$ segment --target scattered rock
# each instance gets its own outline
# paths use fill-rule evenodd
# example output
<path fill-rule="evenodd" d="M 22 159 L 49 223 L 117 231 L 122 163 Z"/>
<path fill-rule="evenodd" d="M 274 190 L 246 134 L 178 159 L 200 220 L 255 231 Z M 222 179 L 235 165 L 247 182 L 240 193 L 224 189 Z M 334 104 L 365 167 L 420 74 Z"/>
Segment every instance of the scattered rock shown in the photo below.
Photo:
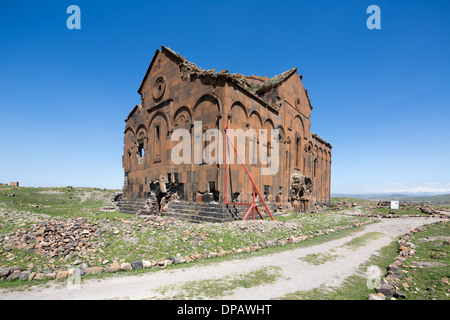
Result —
<path fill-rule="evenodd" d="M 19 272 L 14 272 L 10 274 L 6 279 L 6 281 L 10 281 L 14 280 L 19 279 L 19 278 L 21 275 L 21 273 Z"/>
<path fill-rule="evenodd" d="M 52 272 L 50 273 L 44 274 L 44 278 L 51 279 L 55 279 L 56 277 L 56 272 Z"/>
<path fill-rule="evenodd" d="M 392 285 L 388 283 L 384 283 L 380 282 L 380 283 L 376 289 L 377 294 L 378 293 L 382 293 L 384 296 L 388 297 L 392 297 L 394 295 L 395 289 Z"/>
<path fill-rule="evenodd" d="M 24 271 L 20 273 L 19 280 L 25 281 L 23 280 L 28 280 L 31 273 L 32 272 L 26 271 Z"/>
<path fill-rule="evenodd" d="M 60 270 L 58 271 L 57 271 L 56 275 L 56 279 L 60 279 L 68 277 L 69 272 L 68 271 Z"/>
<path fill-rule="evenodd" d="M 103 272 L 103 267 L 89 267 L 84 269 L 85 274 L 99 274 Z"/>
<path fill-rule="evenodd" d="M 146 260 L 142 260 L 143 268 L 149 268 L 153 265 L 152 264 L 150 261 Z"/>
<path fill-rule="evenodd" d="M 399 298 L 406 299 L 406 295 L 401 292 L 402 291 L 396 290 L 395 290 L 393 294 L 393 295 L 395 298 Z"/>
<path fill-rule="evenodd" d="M 390 275 L 390 276 L 398 279 L 402 279 L 403 277 L 403 272 L 395 266 L 390 265 L 388 268 L 388 275 Z"/>
<path fill-rule="evenodd" d="M 45 278 L 45 275 L 42 273 L 36 273 L 33 278 L 35 280 L 41 280 Z"/>
<path fill-rule="evenodd" d="M 0 277 L 6 277 L 10 275 L 13 271 L 13 269 L 11 268 L 0 268 Z"/>
<path fill-rule="evenodd" d="M 130 263 L 121 263 L 120 268 L 121 270 L 128 271 L 132 270 L 132 267 Z"/>
<path fill-rule="evenodd" d="M 31 272 L 28 277 L 28 281 L 32 281 L 34 278 L 36 274 L 36 272 Z"/>
<path fill-rule="evenodd" d="M 83 262 L 80 266 L 81 269 L 87 269 L 89 266 L 89 264 L 85 262 Z"/>
<path fill-rule="evenodd" d="M 379 292 L 381 293 L 377 293 L 369 294 L 368 296 L 368 300 L 386 300 L 386 298 L 383 293 Z"/>
<path fill-rule="evenodd" d="M 89 223 L 87 219 L 82 217 L 64 220 L 54 218 L 49 221 L 39 223 L 32 226 L 29 230 L 23 229 L 19 229 L 5 237 L 6 241 L 6 247 L 13 249 L 24 249 L 36 254 L 49 258 L 65 257 L 81 251 L 89 252 L 97 248 L 97 242 L 91 241 L 98 237 L 101 233 L 96 223 Z"/>
<path fill-rule="evenodd" d="M 172 260 L 174 264 L 178 264 L 185 263 L 186 261 L 186 259 L 182 257 L 181 256 L 178 252 L 178 254 L 176 256 L 171 259 Z"/>
<path fill-rule="evenodd" d="M 121 269 L 121 265 L 116 261 L 113 262 L 113 263 L 109 265 L 109 268 L 111 272 L 116 272 Z"/>
<path fill-rule="evenodd" d="M 142 260 L 136 260 L 138 261 L 133 261 L 131 264 L 131 266 L 133 270 L 141 269 L 143 268 L 143 264 Z"/>

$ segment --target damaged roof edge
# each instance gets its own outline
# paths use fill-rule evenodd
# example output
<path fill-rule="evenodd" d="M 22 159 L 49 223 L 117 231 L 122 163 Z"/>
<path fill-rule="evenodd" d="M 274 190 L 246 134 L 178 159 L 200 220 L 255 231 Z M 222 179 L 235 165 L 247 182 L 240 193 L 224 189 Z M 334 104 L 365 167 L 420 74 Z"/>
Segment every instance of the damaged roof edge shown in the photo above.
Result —
<path fill-rule="evenodd" d="M 252 91 L 257 94 L 260 94 L 270 90 L 280 85 L 286 80 L 293 74 L 297 71 L 297 67 L 290 69 L 259 84 L 254 87 L 249 88 L 249 91 Z"/>
<path fill-rule="evenodd" d="M 147 70 L 141 83 L 139 88 L 137 92 L 140 94 L 141 94 L 141 91 L 146 79 L 147 79 L 148 75 L 155 60 L 157 55 L 160 51 L 161 50 L 157 49 Z"/>
<path fill-rule="evenodd" d="M 332 145 L 328 142 L 323 139 L 316 134 L 314 133 L 311 134 L 314 139 L 324 144 L 330 148 L 332 148 Z"/>
<path fill-rule="evenodd" d="M 135 106 L 129 114 L 127 118 L 123 121 L 127 122 L 128 122 L 128 121 L 133 115 L 140 106 L 141 108 L 141 104 L 139 104 Z"/>
<path fill-rule="evenodd" d="M 297 67 L 288 70 L 265 81 L 259 84 L 253 85 L 247 81 L 247 76 L 238 77 L 237 74 L 230 74 L 227 70 L 223 70 L 216 73 L 214 69 L 209 70 L 205 70 L 199 67 L 168 47 L 161 45 L 161 50 L 157 49 L 155 53 L 144 77 L 138 90 L 138 93 L 141 94 L 143 86 L 149 74 L 158 53 L 161 52 L 167 53 L 179 63 L 188 65 L 190 72 L 198 75 L 199 76 L 207 76 L 220 77 L 231 83 L 241 89 L 259 102 L 279 113 L 279 109 L 260 97 L 258 95 L 278 87 L 292 75 L 297 72 Z"/>

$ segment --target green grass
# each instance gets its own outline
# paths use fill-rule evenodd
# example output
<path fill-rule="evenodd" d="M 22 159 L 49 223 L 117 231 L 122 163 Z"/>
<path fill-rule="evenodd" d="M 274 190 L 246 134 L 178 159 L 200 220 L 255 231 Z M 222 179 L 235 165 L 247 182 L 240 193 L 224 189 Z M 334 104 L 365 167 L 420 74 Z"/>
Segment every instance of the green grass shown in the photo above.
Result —
<path fill-rule="evenodd" d="M 319 265 L 332 261 L 334 261 L 342 257 L 341 255 L 337 255 L 329 253 L 317 253 L 315 254 L 308 254 L 307 256 L 299 258 L 299 259 L 314 265 Z"/>
<path fill-rule="evenodd" d="M 402 283 L 406 283 L 404 290 L 407 300 L 427 300 L 431 299 L 442 300 L 450 300 L 450 266 L 450 244 L 448 244 L 450 240 L 450 222 L 428 226 L 424 231 L 413 234 L 412 238 L 407 240 L 415 245 L 416 254 L 407 260 L 402 268 L 408 272 L 406 277 Z"/>
<path fill-rule="evenodd" d="M 330 199 L 333 204 L 342 202 L 355 203 L 358 205 L 367 205 L 373 203 L 373 201 L 369 200 L 361 199 L 357 198 L 345 197 L 333 197 Z"/>
<path fill-rule="evenodd" d="M 158 288 L 154 290 L 164 296 L 164 299 L 175 299 L 179 300 L 194 299 L 216 299 L 233 293 L 233 291 L 239 288 L 250 288 L 266 284 L 271 284 L 277 281 L 282 276 L 280 267 L 272 266 L 267 266 L 245 273 L 237 274 L 233 274 L 222 278 L 216 279 L 196 281 L 190 281 L 181 285 L 170 286 L 166 286 Z"/>
<path fill-rule="evenodd" d="M 378 214 L 382 216 L 389 215 L 387 214 L 404 215 L 416 215 L 427 216 L 429 215 L 425 213 L 418 209 L 418 206 L 408 205 L 406 206 L 402 206 L 398 209 L 397 210 L 393 210 L 389 208 L 375 208 L 373 211 L 374 214 Z"/>
<path fill-rule="evenodd" d="M 398 251 L 397 246 L 397 242 L 394 241 L 390 244 L 382 248 L 377 254 L 373 254 L 368 261 L 361 266 L 356 274 L 347 278 L 338 286 L 332 287 L 322 286 L 313 290 L 293 292 L 285 295 L 282 299 L 287 300 L 366 300 L 368 295 L 369 294 L 375 291 L 367 286 L 367 269 L 371 266 L 376 266 L 384 272 L 388 266 L 395 258 Z"/>
<path fill-rule="evenodd" d="M 76 256 L 69 259 L 57 258 L 51 260 L 36 254 L 17 249 L 5 250 L 0 243 L 0 267 L 22 266 L 25 270 L 40 272 L 46 268 L 65 269 L 78 258 L 93 266 L 103 266 L 101 259 L 112 261 L 122 259 L 127 262 L 143 259 L 149 260 L 173 257 L 178 253 L 184 256 L 209 251 L 231 250 L 258 245 L 268 240 L 272 241 L 285 240 L 290 236 L 315 235 L 317 230 L 328 230 L 326 234 L 294 244 L 288 244 L 283 246 L 267 247 L 257 252 L 226 256 L 222 258 L 210 260 L 231 259 L 287 250 L 299 246 L 305 246 L 331 239 L 338 234 L 348 234 L 348 230 L 332 232 L 333 228 L 351 225 L 367 221 L 368 218 L 351 216 L 325 212 L 313 214 L 297 214 L 293 213 L 276 217 L 276 221 L 232 222 L 224 224 L 205 223 L 197 224 L 182 222 L 172 225 L 159 226 L 150 224 L 141 217 L 121 213 L 117 210 L 112 212 L 103 212 L 100 208 L 111 205 L 107 199 L 116 190 L 105 190 L 94 188 L 36 188 L 0 186 L 0 236 L 15 234 L 17 229 L 28 230 L 34 224 L 47 221 L 53 218 L 66 219 L 80 216 L 87 217 L 89 222 L 96 223 L 103 232 L 98 238 L 94 239 L 98 246 L 98 251 L 82 258 Z M 0 281 L 0 287 L 10 286 L 21 280 L 10 282 Z M 14 197 L 5 196 L 14 193 Z M 194 263 L 208 263 L 209 259 L 203 262 Z M 119 220 L 124 218 L 128 223 Z"/>
<path fill-rule="evenodd" d="M 120 216 L 125 217 L 130 216 L 121 213 L 117 210 L 112 212 L 106 212 L 99 210 L 105 206 L 110 206 L 106 197 L 119 190 L 106 190 L 95 188 L 70 188 L 66 187 L 46 188 L 20 187 L 14 187 L 1 185 L 0 188 L 0 198 L 1 208 L 11 211 L 23 211 L 28 212 L 37 216 L 42 215 L 53 217 L 63 217 L 68 218 L 78 216 L 96 218 L 98 219 L 116 217 Z M 14 193 L 13 197 L 6 196 Z"/>
<path fill-rule="evenodd" d="M 358 237 L 354 238 L 343 245 L 344 246 L 354 250 L 358 249 L 360 247 L 364 246 L 369 242 L 373 240 L 379 239 L 387 235 L 383 234 L 385 233 L 375 232 L 371 232 Z"/>
<path fill-rule="evenodd" d="M 373 214 L 377 214 L 381 216 L 385 216 L 389 214 L 401 215 L 414 215 L 429 216 L 425 213 L 418 209 L 419 201 L 421 199 L 421 201 L 432 201 L 431 203 L 427 203 L 428 206 L 438 209 L 450 209 L 450 201 L 448 201 L 448 195 L 442 195 L 444 196 L 426 197 L 422 198 L 420 197 L 416 198 L 410 197 L 400 202 L 409 201 L 413 201 L 410 203 L 406 203 L 405 205 L 401 205 L 399 209 L 395 210 L 388 208 L 373 208 L 379 201 L 370 200 L 346 197 L 331 197 L 331 203 L 335 205 L 339 203 L 347 202 L 349 205 L 354 203 L 358 206 L 354 207 L 348 207 L 344 205 L 340 205 L 338 209 L 349 211 L 356 211 L 357 208 L 365 212 Z M 373 209 L 367 210 L 372 207 Z"/>
<path fill-rule="evenodd" d="M 427 205 L 433 208 L 438 210 L 442 210 L 447 209 L 445 210 L 450 210 L 450 202 L 446 202 L 448 203 L 431 203 Z"/>

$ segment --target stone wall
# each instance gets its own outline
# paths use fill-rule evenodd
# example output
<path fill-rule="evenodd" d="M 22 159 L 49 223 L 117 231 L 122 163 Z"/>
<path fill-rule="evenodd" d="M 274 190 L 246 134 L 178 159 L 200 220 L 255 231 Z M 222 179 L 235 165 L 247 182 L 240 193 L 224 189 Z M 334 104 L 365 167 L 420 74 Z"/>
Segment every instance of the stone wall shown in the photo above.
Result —
<path fill-rule="evenodd" d="M 307 92 L 304 88 L 296 68 L 287 71 L 273 78 L 231 74 L 227 71 L 204 70 L 164 46 L 157 50 L 138 91 L 141 96 L 141 103 L 133 108 L 125 122 L 123 166 L 125 175 L 123 189 L 124 199 L 131 198 L 149 199 L 151 191 L 151 186 L 156 183 L 172 183 L 183 187 L 178 193 L 180 200 L 193 201 L 210 198 L 204 194 L 212 194 L 216 202 L 224 202 L 224 163 L 209 164 L 205 157 L 198 164 L 192 154 L 190 164 L 175 164 L 171 160 L 171 151 L 180 141 L 170 141 L 175 129 L 184 129 L 191 134 L 191 147 L 203 150 L 208 144 L 215 143 L 219 158 L 223 159 L 225 144 L 221 141 L 201 141 L 208 129 L 217 129 L 223 133 L 228 122 L 230 129 L 242 129 L 244 133 L 251 129 L 279 130 L 279 171 L 274 175 L 261 175 L 261 163 L 249 164 L 251 147 L 268 147 L 270 156 L 270 136 L 267 144 L 260 141 L 258 136 L 245 139 L 245 159 L 248 169 L 258 188 L 268 202 L 276 203 L 282 206 L 292 207 L 294 200 L 290 195 L 292 174 L 301 174 L 311 179 L 312 183 L 306 204 L 330 202 L 331 145 L 310 131 L 312 107 Z M 252 202 L 252 183 L 234 157 L 234 163 L 229 166 L 227 198 L 242 202 Z M 201 128 L 194 133 L 194 121 L 201 121 Z"/>

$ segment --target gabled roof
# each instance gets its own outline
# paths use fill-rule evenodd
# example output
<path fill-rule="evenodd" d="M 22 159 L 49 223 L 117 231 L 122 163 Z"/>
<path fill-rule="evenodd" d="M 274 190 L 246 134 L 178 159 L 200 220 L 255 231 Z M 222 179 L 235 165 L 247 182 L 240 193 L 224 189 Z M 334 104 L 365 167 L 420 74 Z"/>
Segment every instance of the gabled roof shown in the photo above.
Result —
<path fill-rule="evenodd" d="M 141 94 L 141 91 L 146 79 L 147 79 L 149 73 L 155 61 L 157 56 L 160 51 L 161 50 L 157 49 L 148 68 L 144 77 L 138 90 L 138 93 Z"/>
<path fill-rule="evenodd" d="M 281 84 L 293 74 L 297 71 L 297 67 L 296 67 L 282 73 L 282 74 L 276 76 L 257 85 L 252 87 L 248 88 L 248 90 L 257 94 L 260 94 L 269 91 L 273 88 L 277 87 Z"/>
<path fill-rule="evenodd" d="M 157 50 L 143 79 L 139 88 L 138 93 L 140 93 L 156 58 L 159 52 L 167 53 L 179 66 L 182 73 L 183 73 L 182 78 L 185 79 L 192 77 L 204 77 L 221 78 L 228 82 L 233 84 L 256 100 L 273 109 L 279 112 L 279 107 L 271 104 L 267 101 L 263 100 L 259 95 L 281 85 L 285 81 L 292 75 L 297 72 L 297 68 L 293 68 L 282 73 L 270 79 L 266 77 L 248 76 L 248 77 L 237 73 L 231 74 L 226 70 L 215 72 L 215 69 L 205 70 L 199 67 L 171 49 L 162 45 L 161 50 Z M 259 84 L 248 80 L 252 79 L 257 79 L 261 81 Z"/>

